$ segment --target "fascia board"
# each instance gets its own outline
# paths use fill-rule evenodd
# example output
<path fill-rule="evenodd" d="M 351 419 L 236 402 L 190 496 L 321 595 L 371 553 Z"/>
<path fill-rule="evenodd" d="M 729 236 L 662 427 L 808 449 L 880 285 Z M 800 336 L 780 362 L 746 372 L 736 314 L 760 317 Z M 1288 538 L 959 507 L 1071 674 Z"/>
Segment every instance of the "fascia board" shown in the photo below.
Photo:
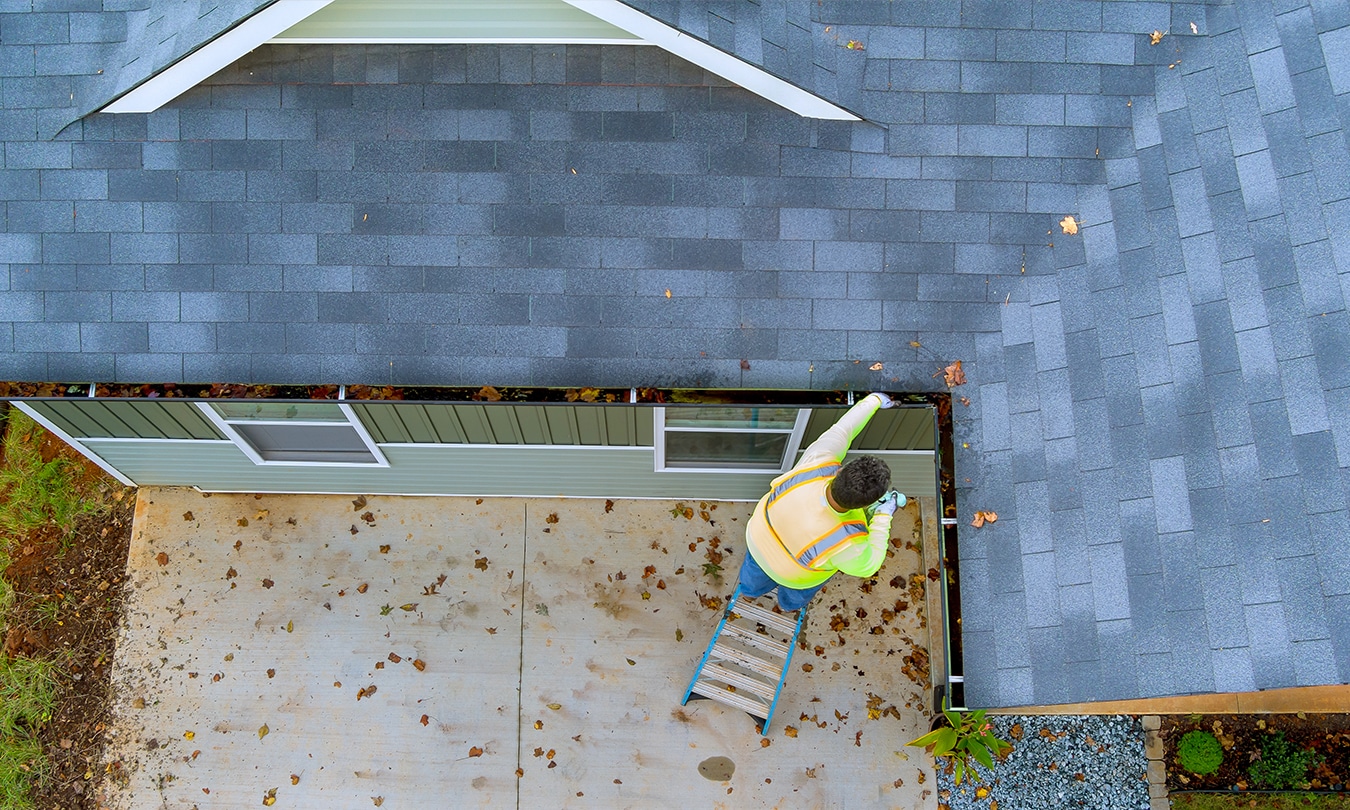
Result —
<path fill-rule="evenodd" d="M 571 5 L 668 51 L 728 80 L 741 87 L 804 117 L 832 120 L 861 121 L 860 117 L 824 99 L 696 38 L 690 36 L 618 0 L 563 0 Z"/>
<path fill-rule="evenodd" d="M 122 95 L 99 111 L 110 113 L 148 113 L 156 110 L 285 30 L 330 4 L 334 0 L 277 0 Z"/>

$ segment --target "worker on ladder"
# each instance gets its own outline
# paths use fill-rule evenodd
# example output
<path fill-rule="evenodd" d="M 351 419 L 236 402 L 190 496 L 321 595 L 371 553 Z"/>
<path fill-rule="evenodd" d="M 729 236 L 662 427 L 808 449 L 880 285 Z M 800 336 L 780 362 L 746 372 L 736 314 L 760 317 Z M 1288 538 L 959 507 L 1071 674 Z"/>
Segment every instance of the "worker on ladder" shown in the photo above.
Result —
<path fill-rule="evenodd" d="M 778 605 L 787 612 L 805 607 L 836 570 L 862 578 L 873 576 L 886 559 L 893 513 L 907 502 L 905 496 L 890 488 L 890 470 L 880 458 L 864 455 L 842 465 L 849 446 L 879 409 L 895 407 L 894 401 L 885 393 L 872 393 L 857 403 L 805 450 L 797 466 L 774 480 L 770 492 L 759 500 L 746 528 L 748 551 L 739 574 L 741 594 L 760 597 L 778 588 Z"/>

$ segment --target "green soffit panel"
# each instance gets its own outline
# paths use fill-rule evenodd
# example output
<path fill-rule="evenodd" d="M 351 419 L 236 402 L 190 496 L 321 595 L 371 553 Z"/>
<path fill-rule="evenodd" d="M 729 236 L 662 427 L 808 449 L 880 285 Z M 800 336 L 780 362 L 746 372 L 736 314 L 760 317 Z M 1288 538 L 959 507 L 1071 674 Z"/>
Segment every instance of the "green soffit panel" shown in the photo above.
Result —
<path fill-rule="evenodd" d="M 423 40 L 433 41 L 538 42 L 617 42 L 642 43 L 638 37 L 558 0 L 337 0 L 274 38 L 278 42 L 323 41 L 364 41 L 401 42 Z"/>

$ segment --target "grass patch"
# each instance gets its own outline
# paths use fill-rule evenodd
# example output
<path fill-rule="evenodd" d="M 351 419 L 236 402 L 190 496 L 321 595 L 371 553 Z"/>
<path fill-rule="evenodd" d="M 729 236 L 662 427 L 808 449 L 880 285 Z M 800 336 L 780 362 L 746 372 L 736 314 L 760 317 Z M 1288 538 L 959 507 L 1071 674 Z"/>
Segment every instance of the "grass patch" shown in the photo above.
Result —
<path fill-rule="evenodd" d="M 41 447 L 47 433 L 22 412 L 11 410 L 8 415 L 0 474 L 0 531 L 13 542 L 49 525 L 56 526 L 64 536 L 73 529 L 77 519 L 84 515 L 97 513 L 106 508 L 96 481 L 82 483 L 78 468 L 68 459 L 58 457 L 46 462 L 42 458 Z M 6 566 L 7 558 L 0 559 L 0 572 Z"/>
<path fill-rule="evenodd" d="M 56 683 L 51 663 L 43 660 L 7 656 L 0 652 L 0 806 L 17 809 L 33 807 L 29 789 L 49 772 L 49 764 L 37 739 L 39 728 L 50 718 L 54 703 Z"/>
<path fill-rule="evenodd" d="M 1350 796 L 1342 795 L 1289 792 L 1265 794 L 1247 793 L 1221 794 L 1186 793 L 1172 793 L 1170 799 L 1174 810 L 1350 810 Z"/>
<path fill-rule="evenodd" d="M 59 536 L 63 547 L 80 517 L 106 510 L 106 499 L 97 482 L 83 475 L 76 464 L 60 456 L 43 461 L 43 442 L 48 439 L 46 431 L 16 409 L 7 412 L 0 475 L 0 629 L 15 621 L 14 592 L 5 576 L 15 552 L 42 534 Z M 34 807 L 30 792 L 52 770 L 37 735 L 52 715 L 57 686 L 53 661 L 9 655 L 0 649 L 0 807 L 19 809 Z"/>

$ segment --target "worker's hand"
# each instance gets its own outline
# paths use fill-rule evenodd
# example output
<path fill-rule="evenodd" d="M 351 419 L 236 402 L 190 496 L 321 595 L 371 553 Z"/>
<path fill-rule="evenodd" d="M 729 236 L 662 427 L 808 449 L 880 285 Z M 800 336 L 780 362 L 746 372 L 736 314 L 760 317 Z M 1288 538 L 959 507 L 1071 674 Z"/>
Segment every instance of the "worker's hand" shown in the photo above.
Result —
<path fill-rule="evenodd" d="M 907 499 L 905 495 L 895 490 L 891 490 L 882 498 L 877 507 L 876 513 L 892 515 L 907 503 Z"/>
<path fill-rule="evenodd" d="M 873 392 L 872 395 L 878 397 L 881 402 L 881 408 L 886 409 L 894 407 L 896 403 L 894 401 L 889 395 L 881 392 Z"/>

